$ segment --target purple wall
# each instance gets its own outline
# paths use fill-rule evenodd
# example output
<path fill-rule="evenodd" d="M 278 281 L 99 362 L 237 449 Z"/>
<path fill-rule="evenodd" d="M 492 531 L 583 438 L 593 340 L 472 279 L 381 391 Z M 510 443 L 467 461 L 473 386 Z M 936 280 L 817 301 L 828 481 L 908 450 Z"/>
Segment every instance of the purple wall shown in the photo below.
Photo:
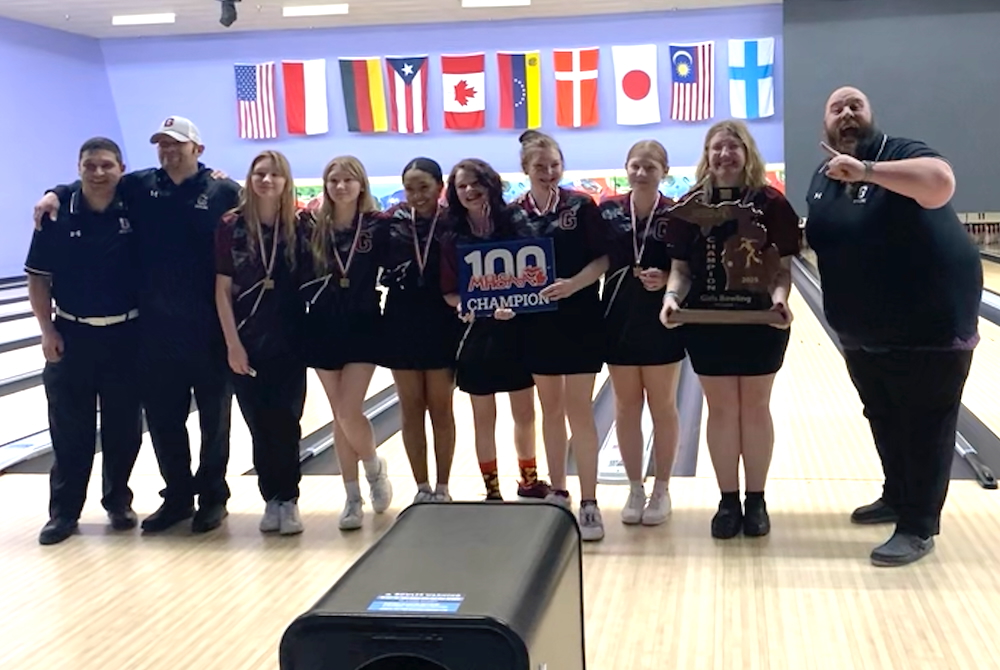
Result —
<path fill-rule="evenodd" d="M 21 275 L 31 235 L 32 206 L 48 187 L 75 177 L 79 145 L 92 136 L 103 135 L 120 142 L 122 138 L 99 41 L 7 19 L 0 18 L 0 125 L 7 133 L 7 146 L 16 152 L 0 163 L 0 190 L 5 216 L 0 225 L 0 277 Z"/>
<path fill-rule="evenodd" d="M 287 154 L 298 177 L 317 178 L 326 162 L 335 155 L 348 153 L 360 156 L 373 176 L 397 175 L 409 158 L 425 154 L 438 160 L 446 170 L 459 159 L 473 154 L 489 161 L 500 171 L 519 172 L 517 131 L 497 131 L 497 91 L 495 50 L 542 50 L 543 130 L 554 133 L 564 149 L 568 169 L 619 168 L 632 141 L 654 136 L 666 145 L 674 165 L 694 165 L 708 124 L 684 124 L 668 121 L 655 126 L 625 127 L 615 125 L 614 78 L 610 47 L 616 44 L 658 43 L 661 117 L 668 120 L 670 96 L 668 42 L 716 40 L 716 118 L 728 117 L 727 39 L 776 37 L 776 117 L 754 122 L 752 128 L 768 162 L 783 162 L 781 42 L 782 20 L 780 4 L 754 7 L 550 20 L 250 33 L 156 39 L 146 38 L 101 42 L 120 123 L 136 167 L 155 163 L 155 153 L 148 143 L 149 134 L 169 114 L 189 116 L 199 125 L 206 142 L 205 162 L 241 179 L 251 158 L 264 146 L 278 148 Z M 279 88 L 278 106 L 282 131 L 277 140 L 259 141 L 240 140 L 237 134 L 233 63 L 327 58 L 331 133 L 323 136 L 290 139 L 284 132 L 283 102 Z M 337 60 L 338 56 L 413 55 L 430 53 L 429 116 L 432 131 L 422 136 L 348 134 Z M 551 48 L 602 46 L 599 83 L 601 124 L 597 129 L 563 130 L 555 128 Z M 487 55 L 487 130 L 472 134 L 443 130 L 439 54 L 486 51 Z"/>

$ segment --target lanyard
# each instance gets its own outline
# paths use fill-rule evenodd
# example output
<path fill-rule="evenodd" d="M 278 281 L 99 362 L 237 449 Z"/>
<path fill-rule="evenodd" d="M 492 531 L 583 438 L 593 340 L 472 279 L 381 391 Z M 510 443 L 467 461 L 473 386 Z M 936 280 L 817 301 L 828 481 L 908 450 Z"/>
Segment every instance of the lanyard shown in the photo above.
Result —
<path fill-rule="evenodd" d="M 262 284 L 262 292 L 274 288 L 274 281 L 272 277 L 277 253 L 279 232 L 276 224 L 272 229 L 273 235 L 271 256 L 268 260 L 265 250 L 264 243 L 264 231 L 265 227 L 262 223 L 259 237 L 259 241 L 261 256 L 261 260 L 264 265 L 265 273 L 265 277 Z"/>
<path fill-rule="evenodd" d="M 554 212 L 558 205 L 559 193 L 558 189 L 551 189 L 544 211 L 540 210 L 530 190 L 527 192 L 527 202 L 536 215 L 546 215 Z"/>
<path fill-rule="evenodd" d="M 335 233 L 333 235 L 333 254 L 341 273 L 341 278 L 339 283 L 342 288 L 347 288 L 351 285 L 348 276 L 348 271 L 352 263 L 358 244 L 362 227 L 362 212 L 359 211 L 357 217 L 356 230 L 347 259 L 346 264 L 341 258 L 336 242 Z"/>
<path fill-rule="evenodd" d="M 423 254 L 421 255 L 417 225 L 417 216 L 414 208 L 410 207 L 411 220 L 413 231 L 414 249 L 419 270 L 420 277 L 422 278 L 429 254 L 431 244 L 434 238 L 434 234 L 440 211 L 440 206 L 439 204 L 432 221 Z"/>
<path fill-rule="evenodd" d="M 633 271 L 636 276 L 641 272 L 641 263 L 649 236 L 650 226 L 659 204 L 659 196 L 654 202 L 646 222 L 643 232 L 643 241 L 640 249 L 638 242 L 638 232 L 636 218 L 636 212 L 634 200 L 634 193 L 630 193 L 629 201 L 632 232 L 632 243 L 635 261 Z"/>

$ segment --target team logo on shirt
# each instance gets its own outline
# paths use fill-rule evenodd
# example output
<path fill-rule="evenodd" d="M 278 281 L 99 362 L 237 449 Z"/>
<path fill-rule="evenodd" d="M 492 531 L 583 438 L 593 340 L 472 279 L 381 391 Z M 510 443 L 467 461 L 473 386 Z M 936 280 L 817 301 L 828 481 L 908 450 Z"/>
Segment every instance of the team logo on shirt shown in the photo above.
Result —
<path fill-rule="evenodd" d="M 120 227 L 119 234 L 124 234 L 131 233 L 132 231 L 130 223 L 128 219 L 124 217 L 119 217 L 119 223 Z"/>
<path fill-rule="evenodd" d="M 576 206 L 573 208 L 567 209 L 560 213 L 558 219 L 558 227 L 563 230 L 574 230 L 577 226 Z"/>
<path fill-rule="evenodd" d="M 209 208 L 208 203 L 208 196 L 206 193 L 202 193 L 198 198 L 195 204 L 195 209 L 206 210 Z"/>
<path fill-rule="evenodd" d="M 867 195 L 869 187 L 866 183 L 859 188 L 855 197 L 852 204 L 865 204 L 867 201 Z"/>

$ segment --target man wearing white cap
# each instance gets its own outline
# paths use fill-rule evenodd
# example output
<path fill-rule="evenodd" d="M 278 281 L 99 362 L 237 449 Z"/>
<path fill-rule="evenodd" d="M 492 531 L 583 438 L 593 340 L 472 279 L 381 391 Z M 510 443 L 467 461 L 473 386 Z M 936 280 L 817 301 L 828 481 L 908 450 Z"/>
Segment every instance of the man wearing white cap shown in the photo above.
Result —
<path fill-rule="evenodd" d="M 192 531 L 206 532 L 218 527 L 227 513 L 226 506 L 230 493 L 225 478 L 228 463 L 232 389 L 230 385 L 225 345 L 214 302 L 214 231 L 223 214 L 237 205 L 240 187 L 234 181 L 220 177 L 199 161 L 204 149 L 198 128 L 187 118 L 172 115 L 164 120 L 149 141 L 157 146 L 161 167 L 129 173 L 120 181 L 119 190 L 139 240 L 142 269 L 139 299 L 143 316 L 140 339 L 143 405 L 159 468 L 165 482 L 162 507 L 141 522 L 144 532 L 161 532 L 193 516 Z M 186 424 L 193 393 L 198 408 L 201 439 L 199 469 L 192 476 L 190 442 Z M 36 227 L 46 213 L 54 218 L 61 201 L 69 195 L 71 186 L 60 185 L 46 194 L 35 207 Z"/>

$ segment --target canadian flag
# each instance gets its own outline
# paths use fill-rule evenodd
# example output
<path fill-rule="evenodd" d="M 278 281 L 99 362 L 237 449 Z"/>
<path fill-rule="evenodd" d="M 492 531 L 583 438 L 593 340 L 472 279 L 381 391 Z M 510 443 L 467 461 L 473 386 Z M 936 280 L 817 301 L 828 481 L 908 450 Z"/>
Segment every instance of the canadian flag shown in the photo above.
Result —
<path fill-rule="evenodd" d="M 659 123 L 661 119 L 657 78 L 657 48 L 655 44 L 630 46 L 612 46 L 612 54 L 616 84 L 616 96 L 617 124 L 622 125 L 641 125 Z"/>
<path fill-rule="evenodd" d="M 472 130 L 485 128 L 485 53 L 458 55 L 441 55 L 444 123 L 446 129 L 457 130 Z"/>

